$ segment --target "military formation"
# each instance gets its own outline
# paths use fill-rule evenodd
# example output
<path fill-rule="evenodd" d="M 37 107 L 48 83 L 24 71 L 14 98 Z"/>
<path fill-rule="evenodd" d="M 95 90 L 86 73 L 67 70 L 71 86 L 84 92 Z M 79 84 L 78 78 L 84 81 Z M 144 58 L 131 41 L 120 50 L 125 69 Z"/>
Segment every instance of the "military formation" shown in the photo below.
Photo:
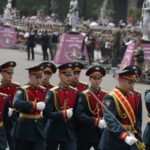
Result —
<path fill-rule="evenodd" d="M 22 86 L 12 80 L 15 69 L 16 63 L 15 61 L 10 61 L 0 65 L 1 82 L 0 87 L 0 150 L 6 150 L 8 145 L 10 150 L 81 150 L 90 150 L 92 147 L 96 150 L 114 150 L 118 149 L 127 150 L 150 150 L 150 138 L 149 134 L 150 130 L 149 124 L 150 120 L 148 119 L 147 125 L 142 136 L 141 125 L 142 127 L 142 104 L 141 93 L 135 90 L 134 86 L 139 79 L 142 71 L 136 66 L 128 66 L 120 70 L 116 70 L 115 77 L 117 81 L 115 88 L 110 91 L 105 92 L 101 86 L 102 79 L 105 78 L 106 71 L 103 67 L 98 65 L 88 68 L 85 75 L 89 77 L 89 85 L 80 81 L 80 75 L 84 65 L 78 62 L 65 63 L 56 67 L 52 62 L 44 62 L 26 69 L 28 73 L 28 83 Z M 145 91 L 145 102 L 149 117 L 150 109 L 150 90 Z M 56 73 L 58 70 L 58 85 L 51 85 L 51 76 Z"/>

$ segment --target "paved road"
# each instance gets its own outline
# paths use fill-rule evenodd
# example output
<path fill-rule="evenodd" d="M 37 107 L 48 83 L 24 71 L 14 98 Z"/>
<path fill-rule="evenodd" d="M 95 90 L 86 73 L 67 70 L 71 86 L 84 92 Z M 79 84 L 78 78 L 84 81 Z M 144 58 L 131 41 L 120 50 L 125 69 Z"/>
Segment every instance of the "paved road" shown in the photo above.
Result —
<path fill-rule="evenodd" d="M 27 61 L 27 56 L 26 52 L 22 51 L 6 49 L 0 49 L 0 64 L 7 61 L 13 60 L 17 62 L 17 66 L 15 70 L 14 78 L 13 79 L 18 82 L 22 85 L 27 83 L 28 79 L 28 72 L 24 69 L 33 66 L 42 62 L 42 56 L 38 54 L 35 55 L 35 60 L 33 61 Z M 102 88 L 107 91 L 111 90 L 115 85 L 116 81 L 115 80 L 112 76 L 112 74 L 107 74 L 105 78 L 103 80 L 102 84 Z M 142 97 L 144 95 L 144 91 L 150 87 L 149 85 L 141 84 L 137 84 L 136 87 L 136 89 L 142 93 Z M 145 108 L 144 99 L 143 101 L 143 125 L 142 129 L 146 128 L 145 127 L 146 122 L 147 118 L 147 113 Z M 51 82 L 57 85 L 58 83 L 58 73 L 56 73 L 52 78 Z M 85 70 L 84 70 L 81 75 L 81 80 L 85 82 L 88 82 L 88 78 L 83 74 L 85 74 Z"/>

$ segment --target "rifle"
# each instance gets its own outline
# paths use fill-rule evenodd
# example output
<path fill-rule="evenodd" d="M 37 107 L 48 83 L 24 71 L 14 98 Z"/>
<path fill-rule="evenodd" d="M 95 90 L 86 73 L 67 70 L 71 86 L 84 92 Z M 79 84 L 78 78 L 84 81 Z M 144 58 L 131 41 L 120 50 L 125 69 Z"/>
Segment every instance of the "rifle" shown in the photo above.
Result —
<path fill-rule="evenodd" d="M 107 111 L 113 119 L 115 119 L 118 124 L 128 133 L 131 135 L 134 134 L 130 132 L 132 131 L 127 130 L 121 123 L 114 115 L 108 108 L 107 110 L 107 108 L 98 98 L 93 92 L 93 90 L 92 92 L 89 88 L 90 93 L 91 93 L 98 103 L 99 104 L 101 105 L 103 109 Z M 135 143 L 138 150 L 145 150 L 145 146 L 146 147 L 144 143 L 142 143 L 138 138 L 136 143 Z"/>

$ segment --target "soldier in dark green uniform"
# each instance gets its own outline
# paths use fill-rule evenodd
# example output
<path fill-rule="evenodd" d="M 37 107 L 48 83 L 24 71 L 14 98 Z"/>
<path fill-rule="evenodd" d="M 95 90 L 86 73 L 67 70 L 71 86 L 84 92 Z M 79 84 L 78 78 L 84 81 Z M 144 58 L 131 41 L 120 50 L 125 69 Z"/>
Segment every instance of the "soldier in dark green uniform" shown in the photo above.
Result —
<path fill-rule="evenodd" d="M 139 119 L 136 113 L 135 95 L 131 92 L 136 81 L 136 74 L 135 70 L 131 67 L 118 71 L 118 83 L 117 87 L 112 90 L 109 94 L 104 97 L 103 102 L 103 103 L 107 109 L 103 109 L 104 118 L 107 124 L 107 126 L 104 130 L 101 138 L 100 145 L 101 150 L 114 150 L 118 149 L 125 150 L 129 150 L 133 149 L 136 150 L 138 149 L 136 144 L 138 140 L 136 135 L 139 135 L 138 130 L 138 126 L 135 122 Z"/>
<path fill-rule="evenodd" d="M 79 124 L 78 125 L 78 150 L 91 150 L 89 149 L 93 146 L 95 150 L 99 150 L 98 147 L 98 143 L 102 133 L 103 128 L 107 126 L 106 125 L 104 118 L 103 120 L 103 114 L 101 106 L 97 101 L 90 91 L 92 91 L 97 97 L 99 101 L 102 101 L 104 97 L 106 94 L 106 92 L 101 89 L 100 85 L 102 81 L 102 77 L 104 77 L 106 73 L 105 69 L 102 67 L 98 66 L 94 66 L 94 67 L 89 68 L 86 73 L 87 76 L 89 76 L 89 80 L 91 84 L 91 87 L 88 89 L 83 91 L 80 95 L 77 103 L 76 110 L 76 116 L 78 120 Z"/>
<path fill-rule="evenodd" d="M 44 125 L 42 117 L 42 111 L 44 110 L 45 106 L 44 97 L 45 99 L 45 92 L 46 92 L 45 88 L 40 86 L 40 80 L 42 76 L 42 70 L 41 66 L 33 66 L 35 67 L 28 68 L 29 74 L 29 81 L 26 85 L 19 88 L 18 89 L 14 98 L 13 105 L 15 109 L 19 111 L 19 117 L 14 130 L 14 136 L 16 140 L 16 143 L 15 150 L 44 150 L 44 145 L 45 147 L 44 140 Z"/>

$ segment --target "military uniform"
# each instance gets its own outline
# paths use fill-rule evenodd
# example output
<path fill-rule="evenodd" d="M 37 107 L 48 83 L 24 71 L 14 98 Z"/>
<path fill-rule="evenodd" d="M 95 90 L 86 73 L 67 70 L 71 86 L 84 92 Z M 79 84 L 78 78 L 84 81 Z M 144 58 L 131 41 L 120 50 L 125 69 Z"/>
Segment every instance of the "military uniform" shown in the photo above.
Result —
<path fill-rule="evenodd" d="M 16 93 L 16 89 L 20 86 L 19 83 L 13 82 L 10 80 L 4 79 L 3 76 L 1 81 L 0 88 L 0 92 L 8 95 L 9 103 L 9 108 L 10 114 L 8 122 L 9 120 L 9 126 L 7 130 L 7 138 L 10 149 L 10 150 L 14 150 L 15 141 L 14 140 L 11 134 L 11 131 L 18 117 L 18 115 L 16 111 L 14 110 L 12 105 L 15 93 Z M 4 73 L 13 74 L 14 67 L 16 66 L 16 62 L 12 61 L 8 61 L 10 62 L 7 62 L 1 65 L 0 68 L 1 73 Z"/>
<path fill-rule="evenodd" d="M 8 125 L 8 111 L 9 103 L 8 98 L 6 94 L 0 93 L 0 150 L 5 150 L 7 146 L 7 139 L 6 132 Z"/>
<path fill-rule="evenodd" d="M 79 81 L 79 79 L 76 81 L 72 81 L 71 86 L 75 88 L 80 92 L 81 92 L 87 89 L 88 88 L 88 84 L 83 82 Z M 74 62 L 72 63 L 73 65 L 73 69 L 72 67 L 73 71 L 75 77 L 76 74 L 78 77 L 75 78 L 79 78 L 80 72 L 81 74 L 81 71 L 84 67 L 84 65 L 78 62 Z"/>
<path fill-rule="evenodd" d="M 63 81 L 60 81 L 60 84 L 47 92 L 45 100 L 46 102 L 46 107 L 43 113 L 44 117 L 48 118 L 49 119 L 45 130 L 46 136 L 46 150 L 52 149 L 53 150 L 57 150 L 60 144 L 60 146 L 62 150 L 76 150 L 76 134 L 75 121 L 74 112 L 76 101 L 78 97 L 78 93 L 77 90 L 69 86 L 70 85 L 66 86 L 65 85 L 61 83 Z M 73 74 L 72 71 L 72 64 L 68 63 L 60 66 L 59 65 L 59 70 L 60 74 L 67 74 L 64 76 L 69 76 L 69 77 Z M 71 111 L 72 109 L 72 112 L 69 117 L 68 115 L 67 117 L 67 112 Z"/>
<path fill-rule="evenodd" d="M 90 89 L 88 89 L 82 92 L 79 96 L 79 98 L 77 104 L 76 112 L 76 116 L 78 120 L 78 150 L 91 150 L 89 149 L 93 146 L 95 150 L 98 150 L 98 143 L 101 136 L 102 132 L 103 129 L 99 128 L 98 125 L 99 120 L 103 118 L 103 114 L 101 106 L 97 101 L 90 91 L 92 91 L 101 102 L 106 94 L 106 92 L 102 90 L 101 91 L 100 84 L 98 88 L 99 89 L 94 89 L 91 85 Z M 102 67 L 98 66 L 94 66 L 94 67 L 89 68 L 86 74 L 91 77 L 90 78 L 94 77 L 98 77 L 100 78 L 99 80 L 104 76 L 106 72 L 105 71 Z"/>
<path fill-rule="evenodd" d="M 25 150 L 29 149 L 36 150 L 43 150 L 44 148 L 44 125 L 42 117 L 42 108 L 38 109 L 38 104 L 43 105 L 45 96 L 45 88 L 44 88 L 40 86 L 36 86 L 32 84 L 29 82 L 28 84 L 18 89 L 14 98 L 14 100 L 13 104 L 15 109 L 19 111 L 19 118 L 17 122 L 16 126 L 14 130 L 14 136 L 16 140 L 16 150 Z M 30 76 L 31 75 L 33 75 L 37 77 L 35 78 L 40 78 L 42 73 L 40 67 L 38 66 L 34 66 L 36 67 L 28 68 Z M 40 103 L 43 102 L 42 104 Z"/>
<path fill-rule="evenodd" d="M 114 150 L 118 149 L 125 150 L 130 150 L 132 149 L 137 150 L 136 142 L 138 138 L 140 133 L 137 132 L 140 130 L 141 124 L 139 123 L 140 124 L 136 123 L 140 121 L 136 112 L 137 108 L 136 109 L 137 106 L 135 102 L 135 95 L 131 92 L 129 91 L 129 87 L 133 86 L 136 81 L 136 79 L 135 70 L 131 69 L 127 68 L 129 69 L 124 69 L 119 72 L 118 73 L 119 87 L 114 88 L 110 93 L 110 94 L 105 96 L 103 102 L 103 103 L 106 107 L 109 110 L 103 109 L 104 117 L 105 120 L 107 124 L 107 128 L 104 129 L 102 137 L 100 143 L 99 147 L 103 150 Z M 128 91 L 122 90 L 124 85 L 126 89 L 127 87 L 127 82 L 128 84 Z M 134 135 L 130 135 L 127 131 L 127 129 L 130 133 Z M 112 112 L 113 116 L 110 114 Z M 122 86 L 119 85 L 121 84 Z"/>
<path fill-rule="evenodd" d="M 146 150 L 150 150 L 150 133 L 149 135 L 150 131 L 150 90 L 147 90 L 145 93 L 145 102 L 148 113 L 148 121 L 145 129 L 143 135 L 143 142 L 144 142 L 146 146 Z"/>

